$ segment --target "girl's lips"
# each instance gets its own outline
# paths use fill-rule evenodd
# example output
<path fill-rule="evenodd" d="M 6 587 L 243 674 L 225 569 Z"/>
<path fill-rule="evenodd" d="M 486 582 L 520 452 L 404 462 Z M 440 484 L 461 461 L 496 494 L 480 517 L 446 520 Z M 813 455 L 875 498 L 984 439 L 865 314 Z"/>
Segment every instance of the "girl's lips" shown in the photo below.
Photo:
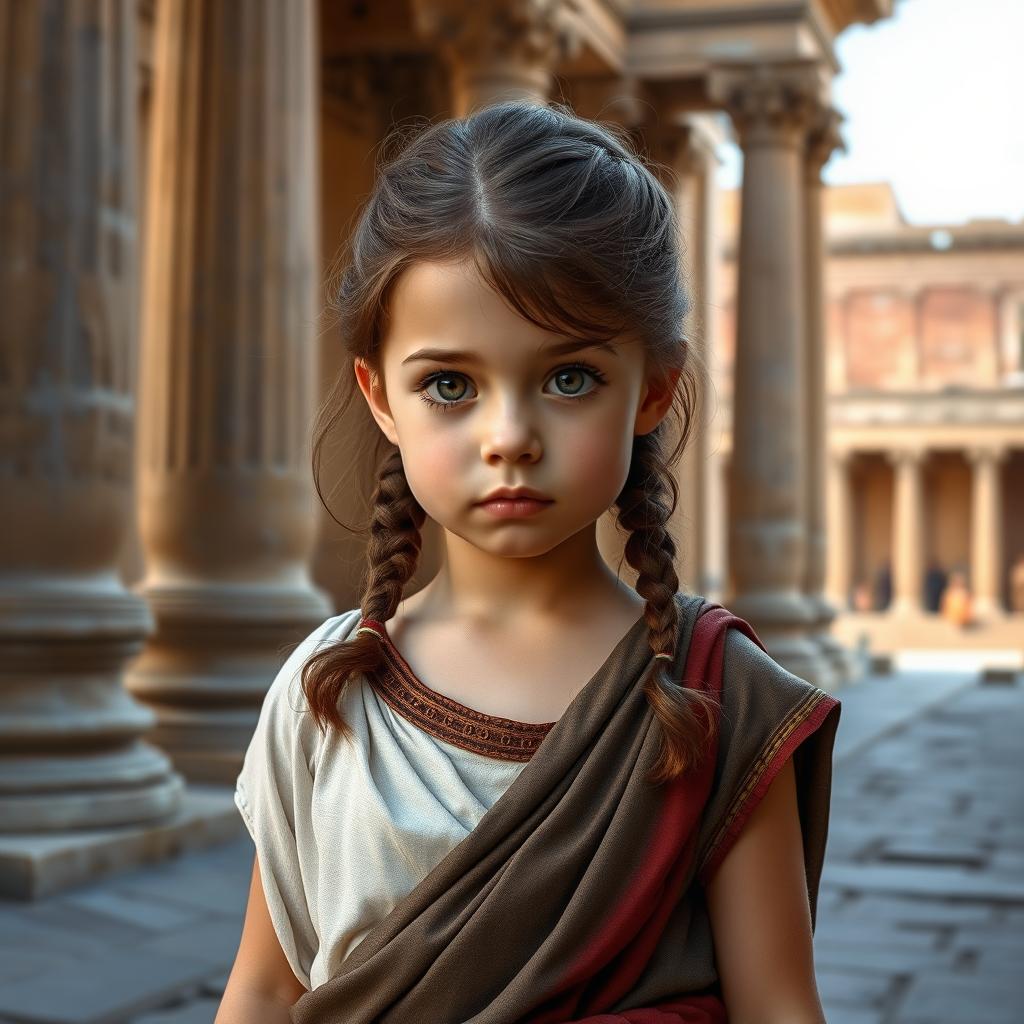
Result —
<path fill-rule="evenodd" d="M 489 513 L 500 518 L 520 518 L 534 515 L 554 502 L 528 498 L 500 498 L 480 503 L 480 507 L 484 509 Z"/>

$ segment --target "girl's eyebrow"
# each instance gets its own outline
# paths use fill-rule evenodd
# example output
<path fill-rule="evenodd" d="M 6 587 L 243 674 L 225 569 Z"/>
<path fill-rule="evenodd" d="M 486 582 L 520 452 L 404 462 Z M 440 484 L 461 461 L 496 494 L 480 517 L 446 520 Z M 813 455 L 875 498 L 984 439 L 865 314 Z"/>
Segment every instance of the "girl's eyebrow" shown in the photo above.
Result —
<path fill-rule="evenodd" d="M 425 348 L 415 352 L 402 361 L 402 365 L 416 361 L 432 361 L 456 363 L 476 363 L 480 361 L 476 354 L 469 352 L 432 348 Z M 593 348 L 602 349 L 617 357 L 618 349 L 611 342 L 572 339 L 545 347 L 543 351 L 545 356 L 556 356 Z"/>

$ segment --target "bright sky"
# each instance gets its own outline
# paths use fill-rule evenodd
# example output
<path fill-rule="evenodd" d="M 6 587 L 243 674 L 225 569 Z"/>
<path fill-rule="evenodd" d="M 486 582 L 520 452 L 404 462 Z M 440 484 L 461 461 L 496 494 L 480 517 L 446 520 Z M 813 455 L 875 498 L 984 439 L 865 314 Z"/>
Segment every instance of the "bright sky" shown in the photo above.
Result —
<path fill-rule="evenodd" d="M 1024 0 L 896 0 L 894 15 L 869 26 L 853 25 L 838 37 L 835 50 L 842 70 L 834 82 L 833 103 L 845 117 L 841 129 L 848 151 L 834 153 L 823 173 L 827 184 L 890 181 L 903 214 L 911 224 L 958 224 L 974 218 L 1024 219 Z M 721 183 L 728 188 L 739 184 L 741 160 L 736 146 L 722 146 Z"/>

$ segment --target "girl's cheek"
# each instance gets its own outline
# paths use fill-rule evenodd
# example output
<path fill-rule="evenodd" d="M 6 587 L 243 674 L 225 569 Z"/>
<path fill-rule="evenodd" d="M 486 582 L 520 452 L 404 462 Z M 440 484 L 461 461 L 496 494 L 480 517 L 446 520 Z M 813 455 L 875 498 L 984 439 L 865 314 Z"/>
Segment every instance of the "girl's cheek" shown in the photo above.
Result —
<path fill-rule="evenodd" d="M 612 438 L 596 431 L 566 438 L 565 446 L 559 453 L 559 460 L 578 481 L 606 488 L 621 476 L 623 480 L 628 468 L 629 450 L 622 451 L 618 438 Z"/>
<path fill-rule="evenodd" d="M 429 511 L 433 507 L 446 505 L 453 499 L 461 503 L 466 496 L 461 493 L 467 485 L 465 479 L 465 467 L 460 464 L 455 444 L 431 443 L 428 438 L 419 443 L 405 449 L 405 467 L 410 486 L 421 505 Z"/>

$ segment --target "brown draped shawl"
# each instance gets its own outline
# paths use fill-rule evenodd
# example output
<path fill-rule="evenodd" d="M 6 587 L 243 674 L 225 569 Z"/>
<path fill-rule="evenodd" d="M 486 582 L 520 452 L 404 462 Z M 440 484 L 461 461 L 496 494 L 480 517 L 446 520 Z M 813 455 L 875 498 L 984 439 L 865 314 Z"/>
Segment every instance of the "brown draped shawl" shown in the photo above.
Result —
<path fill-rule="evenodd" d="M 657 754 L 657 726 L 638 680 L 652 658 L 646 621 L 641 617 L 544 738 L 520 774 L 471 830 L 358 944 L 329 981 L 302 996 L 290 1010 L 293 1024 L 513 1024 L 571 1022 L 594 1024 L 719 1024 L 726 1021 L 703 889 L 786 758 L 793 754 L 812 931 L 828 826 L 832 750 L 841 707 L 838 700 L 770 660 L 750 625 L 716 603 L 679 593 L 680 636 L 672 671 L 689 686 L 713 693 L 720 701 L 716 733 L 702 764 L 669 784 L 653 788 L 643 781 Z M 749 640 L 730 657 L 730 673 L 722 685 L 726 634 L 732 628 Z"/>

